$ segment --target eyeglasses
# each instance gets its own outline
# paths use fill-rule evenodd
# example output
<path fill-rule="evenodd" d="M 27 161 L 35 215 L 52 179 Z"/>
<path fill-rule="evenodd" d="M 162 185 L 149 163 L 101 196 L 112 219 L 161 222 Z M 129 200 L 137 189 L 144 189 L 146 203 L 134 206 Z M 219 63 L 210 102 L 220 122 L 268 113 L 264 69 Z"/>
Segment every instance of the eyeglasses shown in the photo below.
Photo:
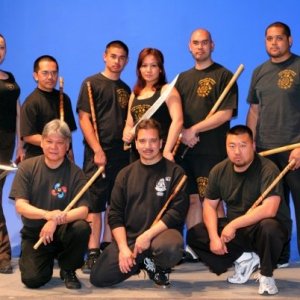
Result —
<path fill-rule="evenodd" d="M 49 71 L 43 70 L 45 71 L 39 71 L 42 76 L 45 77 L 49 77 L 50 74 L 51 76 L 52 77 L 57 77 L 58 73 L 58 71 Z"/>

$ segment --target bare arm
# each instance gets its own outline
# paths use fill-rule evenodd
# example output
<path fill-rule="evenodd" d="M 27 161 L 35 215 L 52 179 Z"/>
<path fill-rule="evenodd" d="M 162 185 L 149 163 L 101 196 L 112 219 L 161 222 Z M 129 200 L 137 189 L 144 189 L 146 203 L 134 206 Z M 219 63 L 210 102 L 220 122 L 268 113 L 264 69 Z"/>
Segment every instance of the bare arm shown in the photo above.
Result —
<path fill-rule="evenodd" d="M 41 134 L 34 134 L 36 135 L 25 136 L 24 135 L 23 140 L 27 143 L 37 146 L 41 146 L 41 136 L 42 138 Z"/>
<path fill-rule="evenodd" d="M 224 242 L 228 242 L 234 238 L 236 230 L 251 225 L 255 224 L 264 219 L 269 218 L 275 217 L 281 200 L 280 196 L 273 195 L 265 199 L 262 204 L 258 206 L 254 209 L 247 213 L 231 221 L 223 230 L 221 236 Z"/>
<path fill-rule="evenodd" d="M 228 109 L 226 110 L 222 110 L 218 111 L 215 113 L 210 117 L 199 122 L 192 126 L 196 134 L 210 130 L 216 128 L 220 126 L 231 119 L 232 117 L 233 111 L 232 109 Z"/>
<path fill-rule="evenodd" d="M 182 106 L 180 96 L 178 92 L 175 88 L 173 88 L 166 102 L 172 121 L 170 125 L 166 142 L 163 152 L 164 157 L 174 162 L 174 158 L 172 152 L 173 149 L 181 132 L 183 124 L 183 117 Z"/>
<path fill-rule="evenodd" d="M 79 219 L 86 219 L 88 212 L 88 208 L 85 206 L 78 207 L 66 212 L 58 210 L 48 211 L 49 210 L 40 209 L 30 204 L 28 200 L 20 198 L 16 198 L 16 209 L 19 214 L 27 218 L 32 219 L 43 219 L 47 221 L 42 228 L 39 235 L 41 239 L 42 238 L 45 245 L 53 241 L 53 236 L 57 226 L 63 224 L 72 222 Z"/>
<path fill-rule="evenodd" d="M 246 122 L 247 126 L 252 130 L 254 139 L 255 141 L 256 133 L 256 128 L 258 119 L 259 105 L 257 104 L 251 104 L 248 111 Z"/>
<path fill-rule="evenodd" d="M 96 165 L 101 166 L 105 166 L 106 162 L 106 157 L 104 152 L 101 146 L 100 141 L 98 141 L 91 121 L 91 115 L 88 113 L 81 110 L 79 110 L 79 123 L 83 134 L 86 141 L 90 147 L 94 152 L 94 161 Z"/>
<path fill-rule="evenodd" d="M 131 108 L 134 97 L 134 94 L 132 93 L 129 100 L 127 115 L 126 123 L 123 132 L 123 140 L 124 142 L 130 144 L 134 137 L 134 133 L 132 133 L 132 129 L 134 126 L 134 121 L 131 114 Z"/>
<path fill-rule="evenodd" d="M 47 221 L 51 220 L 56 222 L 60 224 L 65 223 L 69 223 L 81 219 L 85 219 L 88 213 L 88 209 L 86 206 L 82 206 L 74 208 L 67 212 L 65 212 L 58 210 L 53 210 L 51 211 L 43 209 L 38 208 L 30 204 L 28 200 L 20 198 L 16 199 L 16 209 L 19 214 L 29 219 L 43 219 Z M 64 218 L 64 222 L 60 222 L 61 218 Z"/>
<path fill-rule="evenodd" d="M 232 109 L 228 109 L 226 110 L 222 110 L 218 111 L 215 113 L 210 117 L 199 122 L 195 124 L 189 128 L 183 130 L 182 133 L 182 142 L 190 147 L 192 147 L 200 140 L 197 136 L 199 133 L 207 131 L 216 128 L 220 126 L 231 119 L 233 111 Z"/>
<path fill-rule="evenodd" d="M 135 245 L 133 252 L 134 259 L 135 258 L 136 258 L 138 254 L 139 254 L 148 249 L 149 249 L 152 239 L 156 237 L 159 234 L 164 231 L 168 228 L 163 221 L 160 220 L 152 226 L 147 230 L 140 235 L 136 240 Z"/>

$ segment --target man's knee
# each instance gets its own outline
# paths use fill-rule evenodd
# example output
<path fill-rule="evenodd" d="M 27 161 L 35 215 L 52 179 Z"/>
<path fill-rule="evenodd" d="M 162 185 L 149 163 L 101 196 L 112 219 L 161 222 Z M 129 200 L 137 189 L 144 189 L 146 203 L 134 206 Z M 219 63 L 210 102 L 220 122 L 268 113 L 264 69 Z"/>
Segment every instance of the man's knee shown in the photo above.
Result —
<path fill-rule="evenodd" d="M 40 287 L 44 285 L 51 280 L 51 276 L 43 276 L 35 275 L 30 277 L 26 276 L 25 277 L 23 273 L 21 276 L 21 280 L 24 285 L 29 288 L 35 289 Z"/>

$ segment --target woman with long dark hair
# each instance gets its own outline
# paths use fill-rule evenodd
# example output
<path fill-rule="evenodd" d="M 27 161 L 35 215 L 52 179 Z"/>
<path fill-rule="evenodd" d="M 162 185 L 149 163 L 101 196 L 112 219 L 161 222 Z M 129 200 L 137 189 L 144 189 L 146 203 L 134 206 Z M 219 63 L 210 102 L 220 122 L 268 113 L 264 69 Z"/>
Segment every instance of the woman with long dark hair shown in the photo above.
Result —
<path fill-rule="evenodd" d="M 137 76 L 137 81 L 135 85 L 129 101 L 128 112 L 127 119 L 123 134 L 123 138 L 124 142 L 128 143 L 132 142 L 134 135 L 131 130 L 141 117 L 153 104 L 160 96 L 168 86 L 164 66 L 164 57 L 160 50 L 153 48 L 145 48 L 140 53 L 138 58 L 136 70 Z M 172 152 L 182 128 L 183 120 L 181 101 L 179 94 L 175 88 L 173 88 L 166 100 L 154 114 L 152 118 L 156 120 L 160 123 L 162 128 L 163 148 L 163 156 L 169 160 L 174 161 L 174 158 Z"/>

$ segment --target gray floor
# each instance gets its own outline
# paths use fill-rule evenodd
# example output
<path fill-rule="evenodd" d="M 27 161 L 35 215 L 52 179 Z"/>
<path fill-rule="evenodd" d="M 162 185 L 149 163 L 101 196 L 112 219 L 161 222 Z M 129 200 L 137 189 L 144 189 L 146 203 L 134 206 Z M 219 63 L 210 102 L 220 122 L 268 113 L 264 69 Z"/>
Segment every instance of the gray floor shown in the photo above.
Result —
<path fill-rule="evenodd" d="M 57 300 L 62 299 L 154 299 L 205 299 L 209 300 L 220 299 L 244 299 L 248 300 L 263 299 L 257 292 L 259 283 L 252 279 L 244 285 L 233 285 L 226 282 L 226 277 L 234 271 L 230 270 L 226 273 L 218 277 L 214 274 L 210 273 L 204 265 L 200 263 L 188 263 L 177 266 L 170 277 L 172 285 L 170 289 L 161 289 L 154 287 L 152 282 L 146 277 L 142 273 L 113 288 L 100 289 L 91 286 L 88 275 L 84 275 L 79 269 L 77 272 L 83 286 L 81 290 L 70 290 L 66 289 L 63 283 L 59 278 L 59 270 L 55 267 L 53 279 L 47 285 L 42 288 L 35 290 L 25 288 L 21 281 L 16 258 L 13 262 L 14 268 L 14 273 L 5 275 L 0 273 L 0 299 L 53 299 Z M 280 293 L 274 296 L 269 296 L 268 299 L 300 299 L 300 263 L 292 263 L 288 268 L 276 270 L 274 275 Z"/>

